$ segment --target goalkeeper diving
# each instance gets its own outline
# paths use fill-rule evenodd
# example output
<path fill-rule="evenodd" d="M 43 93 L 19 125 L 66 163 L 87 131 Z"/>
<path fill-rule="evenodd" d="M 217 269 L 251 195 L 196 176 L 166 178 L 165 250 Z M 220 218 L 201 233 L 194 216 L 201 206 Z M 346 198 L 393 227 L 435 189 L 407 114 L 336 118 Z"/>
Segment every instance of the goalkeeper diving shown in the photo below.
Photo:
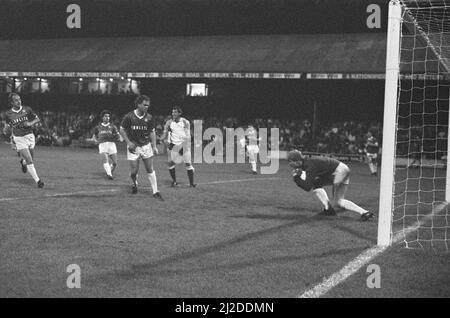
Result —
<path fill-rule="evenodd" d="M 374 217 L 374 213 L 367 211 L 351 201 L 345 199 L 345 195 L 347 191 L 350 181 L 350 170 L 348 166 L 336 159 L 325 157 L 307 157 L 297 150 L 293 150 L 288 153 L 288 157 L 289 165 L 294 169 L 293 174 L 293 179 L 296 184 L 305 191 L 311 191 L 317 197 L 324 207 L 323 211 L 325 215 L 336 215 L 335 210 L 323 186 L 332 186 L 333 198 L 336 206 L 346 210 L 358 213 L 361 217 L 361 221 L 366 221 Z"/>

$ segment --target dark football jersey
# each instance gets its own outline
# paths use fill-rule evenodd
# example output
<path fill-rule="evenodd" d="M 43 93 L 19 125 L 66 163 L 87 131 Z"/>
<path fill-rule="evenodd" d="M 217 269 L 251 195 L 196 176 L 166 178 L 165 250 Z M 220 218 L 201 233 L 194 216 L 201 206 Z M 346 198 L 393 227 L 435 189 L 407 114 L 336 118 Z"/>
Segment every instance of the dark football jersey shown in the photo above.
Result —
<path fill-rule="evenodd" d="M 33 133 L 33 127 L 25 127 L 24 124 L 27 121 L 31 121 L 37 118 L 37 116 L 30 107 L 22 106 L 17 112 L 12 109 L 8 110 L 5 114 L 5 119 L 7 124 L 12 127 L 12 134 L 15 136 L 24 136 L 28 134 Z"/>
<path fill-rule="evenodd" d="M 100 124 L 96 126 L 94 130 L 94 134 L 96 137 L 99 143 L 108 142 L 114 142 L 118 140 L 118 131 L 115 125 L 109 122 L 106 126 L 102 123 L 100 123 Z"/>
<path fill-rule="evenodd" d="M 151 139 L 151 133 L 155 131 L 155 123 L 153 117 L 148 113 L 142 117 L 138 117 L 134 110 L 125 115 L 121 123 L 121 127 L 123 127 L 129 139 L 138 146 L 142 146 L 150 143 Z"/>
<path fill-rule="evenodd" d="M 323 186 L 332 184 L 333 180 L 333 176 L 332 175 L 340 163 L 341 162 L 333 158 L 325 157 L 313 157 L 309 158 L 306 158 L 303 162 L 302 168 L 305 172 L 305 179 L 303 180 L 298 176 L 294 176 L 294 179 L 298 186 L 307 191 L 309 191 L 312 189 L 319 188 Z"/>
<path fill-rule="evenodd" d="M 366 150 L 366 152 L 372 154 L 376 153 L 377 155 L 379 148 L 378 143 L 376 139 L 373 137 L 371 137 L 367 139 Z"/>

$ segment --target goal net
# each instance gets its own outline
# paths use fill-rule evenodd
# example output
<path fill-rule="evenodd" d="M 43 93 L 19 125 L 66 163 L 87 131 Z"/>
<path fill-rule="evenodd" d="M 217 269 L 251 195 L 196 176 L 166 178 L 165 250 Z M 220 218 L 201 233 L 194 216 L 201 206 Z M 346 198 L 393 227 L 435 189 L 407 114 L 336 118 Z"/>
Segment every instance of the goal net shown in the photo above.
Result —
<path fill-rule="evenodd" d="M 388 70 L 396 61 L 387 61 L 386 81 L 395 74 L 397 80 L 391 82 L 396 84 L 395 101 L 395 126 L 394 130 L 392 171 L 389 166 L 382 176 L 382 192 L 384 183 L 388 178 L 392 181 L 390 227 L 390 243 L 403 245 L 408 248 L 432 248 L 449 250 L 450 240 L 450 209 L 446 202 L 450 200 L 450 191 L 448 167 L 448 155 L 450 68 L 450 0 L 391 0 L 388 37 L 388 60 L 393 54 L 389 50 L 398 50 L 397 73 Z M 392 47 L 396 30 L 392 31 L 392 24 L 396 24 L 392 6 L 397 6 L 397 13 L 401 16 L 398 20 L 398 47 Z M 388 95 L 385 97 L 385 113 L 388 106 Z M 380 215 L 383 210 L 380 198 Z M 389 151 L 390 144 L 383 144 Z M 386 226 L 381 221 L 379 226 Z M 386 137 L 386 129 L 382 136 Z M 393 175 L 387 177 L 388 172 Z"/>

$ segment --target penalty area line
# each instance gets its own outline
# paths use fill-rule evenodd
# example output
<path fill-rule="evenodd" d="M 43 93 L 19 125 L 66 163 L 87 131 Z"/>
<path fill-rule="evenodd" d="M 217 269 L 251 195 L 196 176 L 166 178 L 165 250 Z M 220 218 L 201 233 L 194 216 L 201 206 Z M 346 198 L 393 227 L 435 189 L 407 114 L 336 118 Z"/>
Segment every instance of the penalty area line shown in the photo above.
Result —
<path fill-rule="evenodd" d="M 297 296 L 297 298 L 317 298 L 322 296 L 354 274 L 358 271 L 365 265 L 388 249 L 390 246 L 378 246 L 376 245 L 366 250 L 351 261 L 340 270 L 329 277 L 324 279 L 322 282 L 310 289 Z M 391 246 L 398 243 L 411 233 L 415 231 L 434 216 L 442 211 L 450 202 L 444 202 L 433 208 L 432 212 L 404 230 L 393 236 Z"/>
<path fill-rule="evenodd" d="M 71 192 L 63 193 L 45 194 L 41 196 L 18 197 L 0 198 L 0 202 L 4 202 L 22 200 L 39 199 L 44 198 L 67 197 L 79 195 L 85 195 L 103 193 L 109 193 L 122 191 L 122 189 L 103 189 L 105 190 L 83 191 Z M 198 185 L 208 185 L 221 184 L 232 183 L 245 182 L 258 181 L 271 180 L 282 179 L 278 177 L 273 177 L 271 178 L 257 178 L 225 180 L 215 181 L 210 182 L 198 183 Z M 143 189 L 149 189 L 152 187 L 140 187 Z"/>

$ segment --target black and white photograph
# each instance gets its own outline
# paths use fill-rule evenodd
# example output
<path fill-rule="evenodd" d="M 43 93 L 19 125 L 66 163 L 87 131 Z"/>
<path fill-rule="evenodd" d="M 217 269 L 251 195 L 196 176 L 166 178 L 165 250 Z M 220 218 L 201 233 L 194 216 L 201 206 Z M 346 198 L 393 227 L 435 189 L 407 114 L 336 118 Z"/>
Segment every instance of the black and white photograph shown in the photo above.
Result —
<path fill-rule="evenodd" d="M 164 312 L 224 316 L 235 313 L 281 313 L 280 299 L 296 299 L 296 307 L 308 302 L 303 298 L 450 298 L 450 138 L 450 0 L 2 0 L 0 6 L 0 298 L 132 298 L 171 299 Z"/>

